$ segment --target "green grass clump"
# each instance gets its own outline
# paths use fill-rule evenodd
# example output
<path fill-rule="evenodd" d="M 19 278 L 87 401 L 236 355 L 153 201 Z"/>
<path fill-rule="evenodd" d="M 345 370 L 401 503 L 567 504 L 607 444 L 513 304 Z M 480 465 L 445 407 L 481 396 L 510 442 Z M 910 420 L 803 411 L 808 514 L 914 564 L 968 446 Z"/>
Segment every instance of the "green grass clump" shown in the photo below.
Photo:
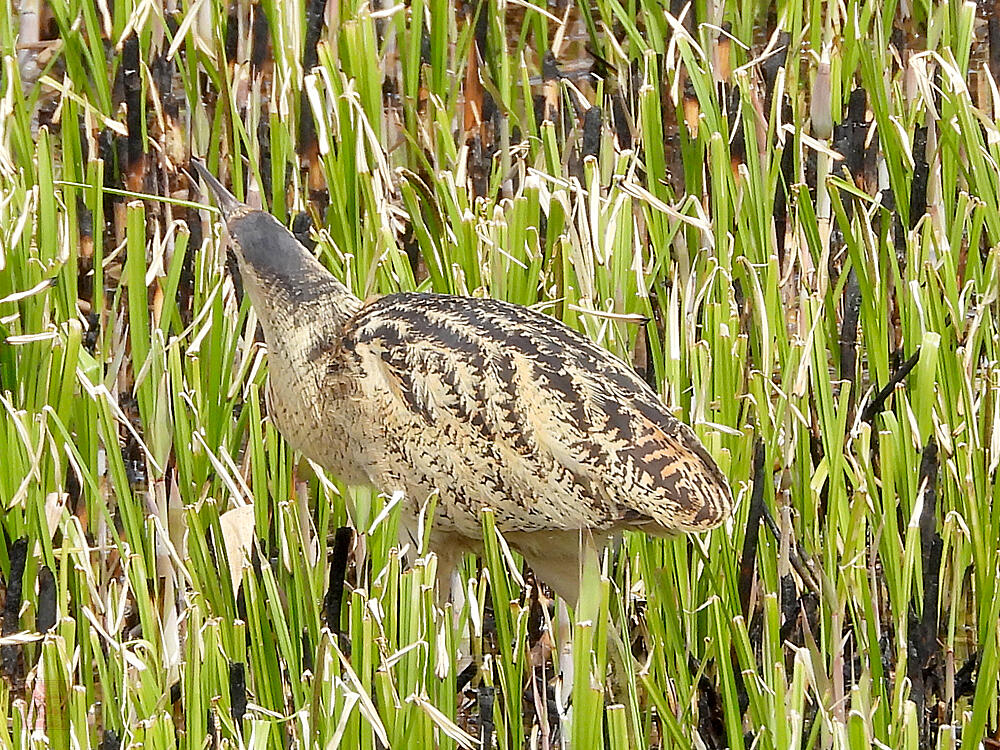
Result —
<path fill-rule="evenodd" d="M 537 747 L 978 748 L 1000 733 L 1000 351 L 1000 218 L 999 41 L 975 3 L 697 3 L 685 5 L 603 0 L 575 5 L 421 0 L 402 6 L 263 0 L 256 4 L 0 0 L 0 578 L 0 745 L 18 747 Z M 398 500 L 343 486 L 293 456 L 266 416 L 266 363 L 253 312 L 227 267 L 215 219 L 180 168 L 192 153 L 315 245 L 318 257 L 360 296 L 415 289 L 502 298 L 550 312 L 635 365 L 716 457 L 737 496 L 736 516 L 713 533 L 663 541 L 630 534 L 608 556 L 569 627 L 562 630 L 485 514 L 483 558 L 463 566 L 464 595 L 442 614 L 434 606 L 435 559 L 418 543 L 398 544 Z M 554 657 L 565 646 L 574 666 L 573 685 L 553 683 Z M 337 528 L 356 528 L 352 546 L 329 552 Z M 636 661 L 610 632 L 627 633 Z"/>

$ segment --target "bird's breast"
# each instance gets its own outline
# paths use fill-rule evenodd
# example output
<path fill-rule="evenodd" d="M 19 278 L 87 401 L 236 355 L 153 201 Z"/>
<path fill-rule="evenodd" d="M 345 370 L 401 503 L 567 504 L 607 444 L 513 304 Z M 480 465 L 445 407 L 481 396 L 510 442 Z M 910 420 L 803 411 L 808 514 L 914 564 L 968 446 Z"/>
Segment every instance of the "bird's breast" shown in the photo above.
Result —
<path fill-rule="evenodd" d="M 269 354 L 269 412 L 278 430 L 291 446 L 347 484 L 358 484 L 366 481 L 364 441 L 359 433 L 360 414 L 355 380 L 331 375 L 327 362 L 294 366 L 282 352 L 272 350 Z"/>

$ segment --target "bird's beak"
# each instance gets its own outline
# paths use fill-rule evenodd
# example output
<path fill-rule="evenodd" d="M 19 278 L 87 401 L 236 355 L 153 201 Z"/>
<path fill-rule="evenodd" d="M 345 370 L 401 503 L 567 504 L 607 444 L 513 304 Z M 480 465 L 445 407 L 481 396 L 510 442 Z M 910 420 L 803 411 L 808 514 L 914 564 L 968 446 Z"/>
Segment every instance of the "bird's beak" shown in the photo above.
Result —
<path fill-rule="evenodd" d="M 228 221 L 243 205 L 207 168 L 201 161 L 195 158 L 191 158 L 189 163 L 210 188 L 215 197 L 224 218 Z"/>

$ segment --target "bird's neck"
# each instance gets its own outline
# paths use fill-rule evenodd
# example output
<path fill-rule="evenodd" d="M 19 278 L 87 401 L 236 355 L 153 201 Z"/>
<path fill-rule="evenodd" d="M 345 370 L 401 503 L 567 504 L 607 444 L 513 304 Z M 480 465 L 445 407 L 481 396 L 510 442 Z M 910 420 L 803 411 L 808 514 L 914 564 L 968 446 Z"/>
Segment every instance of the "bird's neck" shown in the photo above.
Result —
<path fill-rule="evenodd" d="M 288 276 L 258 275 L 253 267 L 241 262 L 240 266 L 245 288 L 262 325 L 269 351 L 291 360 L 308 358 L 337 341 L 345 325 L 361 307 L 362 303 L 346 286 L 334 277 L 315 259 L 307 256 L 301 266 Z"/>

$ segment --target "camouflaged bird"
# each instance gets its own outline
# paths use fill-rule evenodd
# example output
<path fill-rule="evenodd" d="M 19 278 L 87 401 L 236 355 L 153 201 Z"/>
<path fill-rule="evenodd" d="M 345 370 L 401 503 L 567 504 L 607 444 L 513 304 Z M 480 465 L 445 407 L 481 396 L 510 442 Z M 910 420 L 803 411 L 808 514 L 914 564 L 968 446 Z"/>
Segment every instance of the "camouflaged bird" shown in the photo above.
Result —
<path fill-rule="evenodd" d="M 583 544 L 604 544 L 621 530 L 640 530 L 656 535 L 705 530 L 721 523 L 732 510 L 728 482 L 692 430 L 669 414 L 661 400 L 631 369 L 595 343 L 551 317 L 520 306 L 496 300 L 423 293 L 397 293 L 362 302 L 313 257 L 273 216 L 240 203 L 201 163 L 191 162 L 217 197 L 246 290 L 260 320 L 268 350 L 270 415 L 291 446 L 347 484 L 369 483 L 387 495 L 401 490 L 407 518 L 412 524 L 426 498 L 438 493 L 430 541 L 439 558 L 439 571 L 449 574 L 462 553 L 480 548 L 482 509 L 493 508 L 497 527 L 539 577 L 572 605 L 577 602 Z"/>

